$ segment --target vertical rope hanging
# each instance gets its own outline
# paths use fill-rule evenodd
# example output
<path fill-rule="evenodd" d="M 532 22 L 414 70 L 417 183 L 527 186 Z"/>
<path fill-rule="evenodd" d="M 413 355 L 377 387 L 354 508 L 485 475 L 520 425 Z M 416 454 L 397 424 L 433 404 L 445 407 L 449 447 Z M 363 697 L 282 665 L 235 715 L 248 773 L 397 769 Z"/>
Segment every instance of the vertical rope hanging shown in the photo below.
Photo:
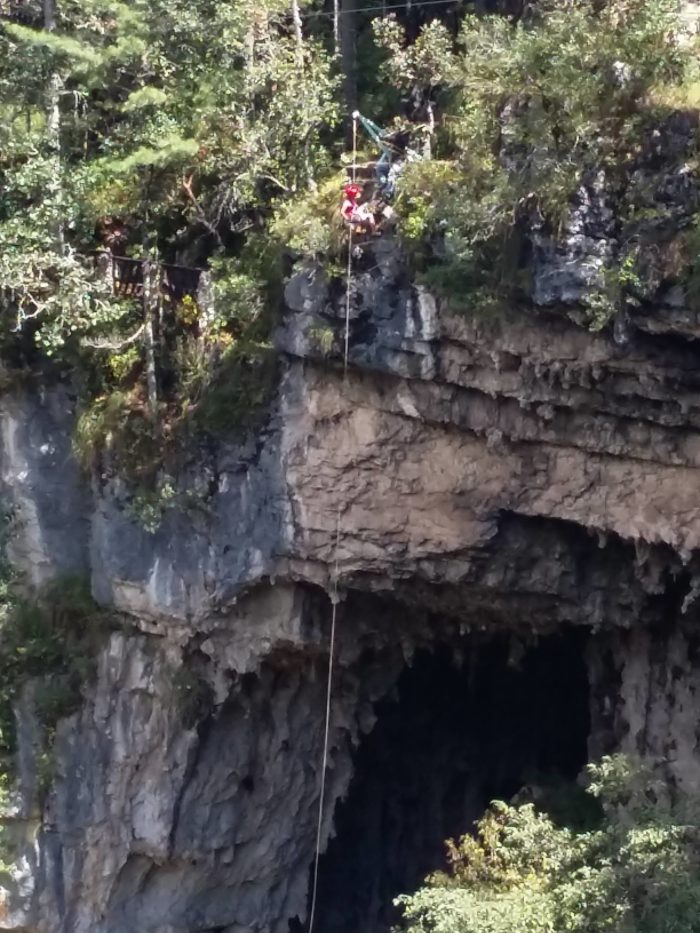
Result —
<path fill-rule="evenodd" d="M 316 911 L 318 887 L 318 876 L 322 836 L 323 815 L 325 800 L 327 761 L 328 763 L 330 722 L 335 650 L 335 643 L 338 595 L 338 555 L 340 539 L 340 507 L 337 514 L 333 582 L 331 598 L 332 602 L 332 610 L 326 700 L 321 780 L 318 814 L 310 915 L 308 933 L 313 933 Z"/>
<path fill-rule="evenodd" d="M 333 586 L 331 595 L 332 607 L 324 731 L 321 775 L 312 886 L 308 933 L 313 933 L 316 916 L 319 866 L 321 848 L 326 786 L 326 777 L 329 749 L 329 742 L 337 615 L 339 563 L 338 559 L 340 540 L 340 505 L 337 512 L 334 554 Z M 353 238 L 352 225 L 349 233 L 345 314 L 344 357 L 344 374 L 347 374 L 349 350 L 349 330 L 350 314 Z M 353 122 L 351 179 L 355 183 L 357 171 L 357 127 L 358 117 L 355 111 L 352 115 Z"/>
<path fill-rule="evenodd" d="M 348 244 L 348 257 L 346 273 L 345 329 L 344 336 L 344 373 L 347 374 L 349 351 L 349 336 L 351 289 L 353 242 L 353 230 L 351 224 L 350 228 Z M 351 176 L 353 183 L 356 181 L 357 169 L 357 139 L 358 111 L 352 113 L 352 157 Z"/>

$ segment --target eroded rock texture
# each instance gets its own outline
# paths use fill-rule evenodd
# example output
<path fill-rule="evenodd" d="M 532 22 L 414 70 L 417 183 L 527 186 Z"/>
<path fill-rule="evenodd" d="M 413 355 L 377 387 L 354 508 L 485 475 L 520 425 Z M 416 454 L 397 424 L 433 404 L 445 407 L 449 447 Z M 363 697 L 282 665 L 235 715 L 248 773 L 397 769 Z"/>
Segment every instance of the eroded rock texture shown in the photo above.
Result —
<path fill-rule="evenodd" d="M 89 573 L 97 600 L 121 614 L 80 712 L 58 724 L 53 787 L 39 810 L 31 792 L 32 697 L 19 710 L 26 777 L 12 826 L 21 848 L 0 928 L 51 933 L 284 933 L 305 928 L 320 786 L 331 604 L 337 586 L 337 642 L 322 845 L 318 930 L 384 933 L 392 919 L 390 898 L 413 885 L 440 857 L 443 836 L 465 830 L 493 794 L 510 795 L 539 772 L 573 777 L 588 757 L 621 748 L 667 758 L 670 781 L 696 785 L 699 775 L 696 626 L 700 588 L 700 353 L 694 341 L 700 322 L 677 284 L 659 275 L 656 313 L 643 307 L 620 327 L 592 335 L 577 323 L 561 278 L 573 257 L 542 242 L 534 292 L 546 307 L 496 316 L 457 317 L 411 280 L 395 244 L 385 237 L 364 250 L 350 288 L 350 366 L 342 367 L 345 287 L 309 265 L 289 281 L 286 315 L 277 337 L 283 360 L 282 385 L 265 429 L 242 444 L 195 452 L 177 481 L 196 507 L 167 514 L 159 532 L 148 534 L 132 519 L 128 492 L 106 467 L 87 491 L 69 455 L 70 398 L 58 390 L 41 399 L 21 394 L 3 400 L 2 478 L 16 511 L 15 559 L 38 579 L 66 570 Z M 602 219 L 598 239 L 611 236 L 600 199 L 588 204 Z M 598 256 L 589 225 L 576 248 Z M 330 330 L 335 345 L 325 354 L 317 337 Z"/>

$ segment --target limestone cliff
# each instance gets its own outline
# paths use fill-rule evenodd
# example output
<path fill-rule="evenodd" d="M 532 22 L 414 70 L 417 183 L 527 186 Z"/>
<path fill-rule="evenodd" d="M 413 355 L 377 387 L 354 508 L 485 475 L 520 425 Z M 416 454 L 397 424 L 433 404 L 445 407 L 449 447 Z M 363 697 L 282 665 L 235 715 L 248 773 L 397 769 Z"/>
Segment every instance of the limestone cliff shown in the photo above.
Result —
<path fill-rule="evenodd" d="M 12 392 L 2 400 L 2 481 L 6 501 L 16 512 L 11 556 L 35 584 L 65 571 L 89 575 L 96 600 L 120 614 L 79 712 L 59 722 L 55 743 L 55 776 L 47 797 L 37 803 L 31 695 L 19 706 L 20 788 L 9 825 L 21 856 L 8 876 L 0 929 L 62 933 L 281 933 L 304 928 L 320 785 L 331 602 L 336 583 L 340 596 L 319 908 L 321 931 L 387 931 L 392 897 L 440 862 L 442 838 L 467 828 L 493 794 L 511 794 L 537 770 L 574 777 L 588 757 L 621 748 L 668 759 L 669 780 L 695 785 L 700 778 L 697 623 L 700 588 L 700 320 L 679 286 L 660 272 L 638 313 L 594 335 L 577 322 L 576 303 L 595 277 L 601 250 L 614 250 L 614 233 L 594 187 L 583 193 L 567 239 L 556 246 L 539 238 L 531 307 L 491 315 L 459 316 L 415 282 L 392 238 L 378 238 L 356 258 L 350 293 L 350 354 L 347 372 L 341 363 L 346 287 L 310 263 L 290 279 L 279 333 L 283 377 L 268 420 L 257 436 L 193 454 L 177 481 L 193 505 L 167 514 L 157 533 L 146 533 L 133 519 L 127 490 L 106 464 L 88 488 L 69 455 L 73 402 L 67 388 Z M 679 204 L 687 195 L 681 166 L 676 173 Z"/>

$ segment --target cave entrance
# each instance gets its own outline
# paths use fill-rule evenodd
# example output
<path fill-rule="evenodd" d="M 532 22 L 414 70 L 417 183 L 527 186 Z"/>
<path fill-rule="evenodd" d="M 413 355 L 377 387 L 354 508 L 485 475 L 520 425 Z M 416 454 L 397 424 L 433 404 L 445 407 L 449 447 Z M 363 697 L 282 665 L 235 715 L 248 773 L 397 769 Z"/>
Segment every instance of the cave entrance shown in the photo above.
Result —
<path fill-rule="evenodd" d="M 327 933 L 386 933 L 398 917 L 391 900 L 398 894 L 414 891 L 426 874 L 444 864 L 444 839 L 467 832 L 493 798 L 509 799 L 527 783 L 542 780 L 573 780 L 586 762 L 589 725 L 588 682 L 584 659 L 584 633 L 575 630 L 542 638 L 523 653 L 511 639 L 494 639 L 475 647 L 465 639 L 464 644 L 419 653 L 401 675 L 394 693 L 376 705 L 377 724 L 356 751 L 354 775 L 347 798 L 336 806 L 336 833 L 320 863 L 317 930 Z M 455 649 L 463 650 L 466 661 L 460 666 L 454 664 Z"/>

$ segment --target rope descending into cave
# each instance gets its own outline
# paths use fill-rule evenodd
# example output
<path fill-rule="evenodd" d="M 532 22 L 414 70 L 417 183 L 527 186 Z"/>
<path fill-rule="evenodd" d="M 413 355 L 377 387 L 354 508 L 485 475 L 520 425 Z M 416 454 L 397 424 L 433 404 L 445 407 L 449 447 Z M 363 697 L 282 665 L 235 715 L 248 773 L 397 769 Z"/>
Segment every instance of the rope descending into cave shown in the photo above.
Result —
<path fill-rule="evenodd" d="M 328 761 L 331 702 L 332 694 L 337 611 L 338 599 L 338 556 L 340 540 L 340 507 L 337 515 L 336 528 L 333 585 L 331 597 L 332 607 L 328 670 L 322 762 L 321 778 L 314 864 L 310 914 L 308 933 L 313 933 L 317 900 L 319 863 L 320 859 L 322 834 L 323 815 L 325 799 L 327 760 Z"/>
<path fill-rule="evenodd" d="M 319 865 L 321 850 L 323 818 L 326 784 L 326 776 L 329 748 L 329 739 L 334 663 L 338 594 L 340 530 L 340 504 L 336 520 L 336 530 L 334 550 L 334 565 L 332 591 L 331 595 L 332 607 L 324 732 L 321 775 L 312 888 L 308 933 L 313 933 L 317 902 Z M 351 226 L 349 233 L 345 314 L 344 357 L 344 380 L 347 376 L 349 349 L 349 333 L 353 247 Z M 357 115 L 352 113 L 352 158 L 351 173 L 352 181 L 356 181 L 357 161 Z"/>

